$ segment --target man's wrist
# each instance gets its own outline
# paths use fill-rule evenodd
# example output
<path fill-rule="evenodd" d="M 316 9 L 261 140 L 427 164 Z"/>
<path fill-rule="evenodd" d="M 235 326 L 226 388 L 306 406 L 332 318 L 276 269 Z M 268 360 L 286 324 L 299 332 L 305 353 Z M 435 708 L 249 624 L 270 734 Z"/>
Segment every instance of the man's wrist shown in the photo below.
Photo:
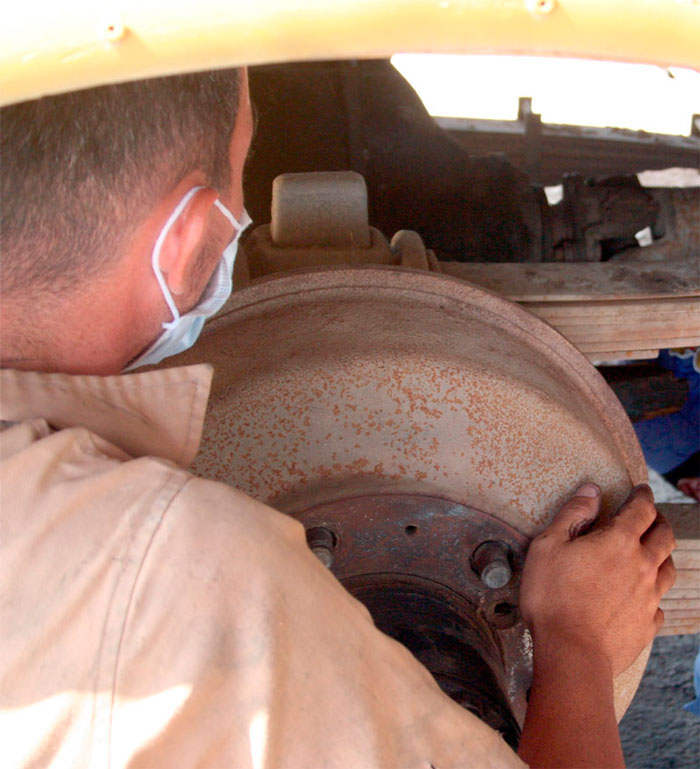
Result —
<path fill-rule="evenodd" d="M 533 665 L 535 674 L 546 672 L 552 674 L 563 668 L 568 671 L 569 677 L 579 672 L 583 675 L 592 675 L 599 680 L 608 679 L 612 682 L 613 676 L 613 668 L 612 661 L 599 644 L 592 640 L 563 632 L 559 630 L 549 632 L 533 629 L 532 633 L 533 641 Z"/>
<path fill-rule="evenodd" d="M 534 652 L 533 680 L 529 696 L 527 713 L 519 750 L 520 757 L 531 766 L 544 769 L 567 767 L 584 767 L 588 769 L 623 767 L 624 763 L 615 716 L 612 664 L 596 643 L 558 632 L 550 634 L 533 634 Z"/>

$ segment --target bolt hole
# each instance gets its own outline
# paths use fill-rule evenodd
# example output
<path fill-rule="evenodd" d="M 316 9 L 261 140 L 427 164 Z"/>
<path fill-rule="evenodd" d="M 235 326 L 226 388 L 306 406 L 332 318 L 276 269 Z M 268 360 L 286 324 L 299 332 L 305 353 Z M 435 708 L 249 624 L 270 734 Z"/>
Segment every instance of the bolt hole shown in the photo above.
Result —
<path fill-rule="evenodd" d="M 408 525 L 405 527 L 405 531 L 406 535 L 410 536 L 414 536 L 416 535 L 418 531 L 418 527 L 414 525 Z"/>
<path fill-rule="evenodd" d="M 322 547 L 332 551 L 338 546 L 338 537 L 333 531 L 325 527 L 312 527 L 306 530 L 306 538 L 308 546 L 313 549 L 315 547 Z"/>
<path fill-rule="evenodd" d="M 504 617 L 509 616 L 513 613 L 514 609 L 513 605 L 506 602 L 502 602 L 495 605 L 494 610 L 494 614 L 498 617 Z"/>

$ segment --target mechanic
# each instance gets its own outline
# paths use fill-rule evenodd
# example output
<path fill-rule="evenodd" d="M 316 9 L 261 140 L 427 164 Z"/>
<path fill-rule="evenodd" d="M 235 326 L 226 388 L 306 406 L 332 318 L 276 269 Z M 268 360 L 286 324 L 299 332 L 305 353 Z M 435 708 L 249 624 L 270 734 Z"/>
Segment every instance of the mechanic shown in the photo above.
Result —
<path fill-rule="evenodd" d="M 181 76 L 105 87 L 5 107 L 2 111 L 2 284 L 0 498 L 2 548 L 0 611 L 0 738 L 4 766 L 266 767 L 523 767 L 623 767 L 613 703 L 613 678 L 633 662 L 664 622 L 658 600 L 674 581 L 672 531 L 655 510 L 648 486 L 636 487 L 609 527 L 590 530 L 600 506 L 600 490 L 584 484 L 531 546 L 522 579 L 521 610 L 534 639 L 534 677 L 518 758 L 494 730 L 444 695 L 424 668 L 402 646 L 377 631 L 367 613 L 307 549 L 302 525 L 223 484 L 195 477 L 185 470 L 197 450 L 212 373 L 207 365 L 120 375 L 127 367 L 156 362 L 194 342 L 203 321 L 227 299 L 237 241 L 247 223 L 241 177 L 253 129 L 245 70 Z"/>

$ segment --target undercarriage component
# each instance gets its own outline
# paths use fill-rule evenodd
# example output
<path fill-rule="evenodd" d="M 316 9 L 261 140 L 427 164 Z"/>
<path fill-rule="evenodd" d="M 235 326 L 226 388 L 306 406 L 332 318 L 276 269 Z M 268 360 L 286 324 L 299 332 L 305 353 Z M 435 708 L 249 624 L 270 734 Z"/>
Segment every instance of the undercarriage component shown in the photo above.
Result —
<path fill-rule="evenodd" d="M 527 173 L 533 183 L 556 186 L 566 173 L 577 173 L 586 178 L 631 175 L 650 169 L 685 168 L 697 168 L 700 163 L 698 132 L 688 136 L 672 136 L 615 128 L 602 128 L 542 123 L 539 115 L 531 111 L 531 98 L 520 98 L 518 119 L 514 121 L 445 117 L 435 117 L 436 122 L 473 157 L 487 156 L 494 152 L 505 153 L 514 165 Z"/>
<path fill-rule="evenodd" d="M 641 185 L 636 177 L 611 177 L 598 182 L 586 181 L 579 175 L 572 174 L 564 177 L 562 202 L 552 208 L 554 252 L 556 261 L 601 261 L 607 256 L 636 244 L 635 234 L 645 228 L 656 225 L 660 205 Z"/>
<path fill-rule="evenodd" d="M 650 241 L 641 248 L 635 243 L 627 250 L 616 253 L 613 258 L 617 261 L 665 263 L 663 262 L 684 261 L 694 266 L 696 276 L 698 261 L 700 257 L 700 187 L 688 188 L 654 188 L 646 190 L 658 204 L 659 212 L 650 226 Z"/>
<path fill-rule="evenodd" d="M 551 208 L 550 217 L 552 223 L 555 261 L 606 261 L 612 258 L 636 261 L 685 261 L 696 263 L 700 255 L 700 188 L 660 189 L 643 188 L 636 177 L 610 177 L 599 181 L 585 180 L 580 175 L 569 175 L 564 178 L 563 200 Z M 649 228 L 650 243 L 641 249 L 635 235 Z"/>
<path fill-rule="evenodd" d="M 666 235 L 657 259 L 697 259 L 700 239 L 700 210 L 692 193 L 651 191 L 642 188 L 634 175 L 624 176 L 579 162 L 565 169 L 576 173 L 564 180 L 565 201 L 549 207 L 538 178 L 541 156 L 548 151 L 547 136 L 538 116 L 526 110 L 527 100 L 521 102 L 522 119 L 532 138 L 520 165 L 533 174 L 529 177 L 501 153 L 472 158 L 429 114 L 412 88 L 387 60 L 355 62 L 326 62 L 263 67 L 251 70 L 251 88 L 261 118 L 255 153 L 246 170 L 247 199 L 254 220 L 265 223 L 269 217 L 273 179 L 280 173 L 351 170 L 365 177 L 369 194 L 369 222 L 380 231 L 388 234 L 407 227 L 417 232 L 441 261 L 490 262 L 605 261 L 622 252 L 631 257 L 637 250 L 636 233 L 650 226 L 658 240 L 676 218 L 680 224 L 677 236 Z M 662 138 L 639 135 L 639 146 L 653 148 L 653 157 L 665 157 L 697 167 L 700 143 L 696 137 L 668 140 L 681 154 L 667 154 Z M 607 167 L 638 171 L 659 165 L 652 162 L 629 169 L 629 163 L 616 166 L 612 157 Z M 624 135 L 625 146 L 634 144 L 631 132 Z M 651 260 L 652 251 L 641 256 Z"/>
<path fill-rule="evenodd" d="M 434 254 L 426 249 L 417 233 L 404 230 L 397 232 L 390 244 L 379 230 L 369 226 L 367 191 L 363 177 L 353 172 L 321 172 L 300 174 L 283 174 L 274 180 L 270 224 L 258 226 L 247 240 L 238 264 L 234 282 L 237 288 L 247 284 L 249 280 L 301 268 L 337 265 L 390 265 L 437 271 L 439 266 Z"/>
<path fill-rule="evenodd" d="M 400 230 L 389 244 L 381 232 L 369 226 L 367 192 L 363 178 L 355 172 L 319 172 L 304 174 L 283 174 L 273 184 L 272 221 L 255 229 L 248 239 L 235 276 L 235 287 L 241 287 L 253 279 L 301 268 L 350 265 L 390 265 L 445 272 L 470 278 L 468 273 L 479 268 L 438 261 L 432 251 L 426 249 L 417 232 Z M 649 262 L 666 260 L 693 265 L 700 254 L 700 188 L 678 189 L 644 189 L 635 177 L 611 178 L 596 182 L 572 175 L 565 178 L 563 201 L 549 209 L 548 217 L 555 259 L 565 262 L 634 261 Z M 641 248 L 636 235 L 646 228 L 652 244 Z M 505 265 L 484 265 L 487 277 Z M 605 354 L 621 352 L 622 348 L 598 349 Z"/>
<path fill-rule="evenodd" d="M 269 221 L 273 180 L 280 174 L 326 171 L 353 171 L 365 177 L 369 194 L 369 222 L 387 235 L 407 227 L 418 232 L 428 248 L 434 250 L 440 259 L 499 262 L 544 260 L 552 252 L 542 213 L 548 206 L 543 192 L 532 187 L 527 177 L 501 156 L 473 159 L 432 120 L 415 91 L 387 60 L 376 61 L 324 62 L 259 67 L 250 69 L 251 96 L 257 107 L 259 122 L 252 156 L 245 169 L 246 203 L 255 222 Z"/>
<path fill-rule="evenodd" d="M 352 172 L 335 173 L 284 174 L 276 178 L 273 185 L 270 232 L 272 242 L 279 247 L 306 247 L 313 246 L 366 249 L 371 243 L 368 221 L 366 185 L 361 175 Z"/>
<path fill-rule="evenodd" d="M 223 313 L 209 322 L 197 346 L 170 363 L 213 362 L 216 371 L 202 445 L 194 470 L 205 476 L 230 483 L 252 496 L 305 521 L 313 550 L 338 573 L 352 562 L 352 587 L 377 602 L 377 574 L 390 574 L 392 601 L 413 606 L 417 590 L 439 615 L 416 643 L 449 650 L 477 644 L 478 652 L 517 721 L 521 716 L 526 683 L 517 673 L 527 662 L 527 649 L 521 645 L 516 662 L 506 654 L 505 634 L 513 618 L 522 542 L 542 529 L 578 483 L 595 480 L 603 489 L 603 516 L 610 515 L 647 472 L 632 427 L 614 395 L 587 360 L 550 327 L 512 303 L 456 280 L 431 273 L 380 267 L 299 272 L 255 283 L 235 293 Z M 502 588 L 485 586 L 477 547 L 486 541 L 505 542 L 513 579 Z M 617 706 L 620 716 L 631 698 L 644 668 L 642 660 L 617 680 Z M 459 525 L 470 516 L 491 516 L 500 532 L 465 539 Z M 473 636 L 450 638 L 443 627 L 469 609 L 468 632 L 480 627 L 489 643 L 480 646 Z M 439 554 L 427 565 L 418 545 L 440 536 L 440 525 L 456 525 L 455 536 L 443 538 Z M 452 681 L 466 702 L 464 674 L 450 666 L 436 671 Z M 488 608 L 480 601 L 492 591 L 509 595 Z M 385 544 L 394 535 L 404 550 Z M 448 587 L 447 592 L 433 595 L 434 584 Z M 354 502 L 372 497 L 368 508 Z M 404 617 L 395 632 L 411 622 Z M 381 531 L 393 519 L 383 541 Z M 395 510 L 390 500 L 403 498 Z M 420 509 L 426 498 L 437 501 Z M 512 541 L 503 531 L 516 531 Z"/>

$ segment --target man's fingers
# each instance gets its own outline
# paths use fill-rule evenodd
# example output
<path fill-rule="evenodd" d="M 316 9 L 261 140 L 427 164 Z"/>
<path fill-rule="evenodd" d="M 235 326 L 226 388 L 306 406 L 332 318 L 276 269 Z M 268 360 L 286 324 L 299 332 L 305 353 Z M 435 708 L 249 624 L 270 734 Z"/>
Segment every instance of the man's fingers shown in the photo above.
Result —
<path fill-rule="evenodd" d="M 581 486 L 555 516 L 550 526 L 549 530 L 555 533 L 563 539 L 569 540 L 574 538 L 580 534 L 582 530 L 596 518 L 599 512 L 601 495 L 600 490 L 595 484 L 587 483 Z"/>
<path fill-rule="evenodd" d="M 655 564 L 659 565 L 664 562 L 676 546 L 676 541 L 671 527 L 662 514 L 658 513 L 654 522 L 647 530 L 642 537 L 641 542 L 653 559 Z"/>
<path fill-rule="evenodd" d="M 642 484 L 635 487 L 620 508 L 615 518 L 615 525 L 626 528 L 633 534 L 640 538 L 655 521 L 657 517 L 657 512 L 654 505 L 653 493 L 647 484 Z"/>
<path fill-rule="evenodd" d="M 669 591 L 675 582 L 676 578 L 676 570 L 671 556 L 669 555 L 664 561 L 659 568 L 657 578 L 657 586 L 660 597 Z"/>

